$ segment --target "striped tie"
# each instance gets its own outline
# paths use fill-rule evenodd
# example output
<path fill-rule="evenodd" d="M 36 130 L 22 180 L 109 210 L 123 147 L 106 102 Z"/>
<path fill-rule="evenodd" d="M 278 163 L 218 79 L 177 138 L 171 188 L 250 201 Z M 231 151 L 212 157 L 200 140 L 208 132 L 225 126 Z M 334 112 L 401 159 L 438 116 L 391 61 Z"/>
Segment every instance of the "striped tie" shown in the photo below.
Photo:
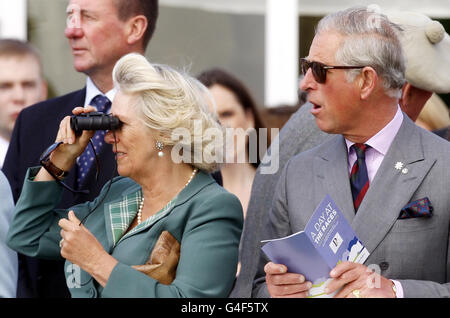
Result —
<path fill-rule="evenodd" d="M 365 161 L 365 152 L 370 146 L 363 144 L 354 144 L 352 146 L 356 153 L 357 159 L 354 164 L 351 171 L 350 180 L 355 212 L 356 213 L 369 187 L 369 182 L 366 164 Z"/>

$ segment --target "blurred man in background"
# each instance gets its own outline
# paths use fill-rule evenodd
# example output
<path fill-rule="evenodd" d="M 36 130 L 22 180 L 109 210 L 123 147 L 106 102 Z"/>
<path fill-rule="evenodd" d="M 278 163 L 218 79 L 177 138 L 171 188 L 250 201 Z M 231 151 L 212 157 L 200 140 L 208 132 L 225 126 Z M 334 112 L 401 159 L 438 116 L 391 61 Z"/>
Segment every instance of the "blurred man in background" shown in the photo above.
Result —
<path fill-rule="evenodd" d="M 23 108 L 47 99 L 47 84 L 43 77 L 42 66 L 40 56 L 37 50 L 29 44 L 20 40 L 10 39 L 2 39 L 0 42 L 0 168 L 2 167 L 16 119 Z"/>

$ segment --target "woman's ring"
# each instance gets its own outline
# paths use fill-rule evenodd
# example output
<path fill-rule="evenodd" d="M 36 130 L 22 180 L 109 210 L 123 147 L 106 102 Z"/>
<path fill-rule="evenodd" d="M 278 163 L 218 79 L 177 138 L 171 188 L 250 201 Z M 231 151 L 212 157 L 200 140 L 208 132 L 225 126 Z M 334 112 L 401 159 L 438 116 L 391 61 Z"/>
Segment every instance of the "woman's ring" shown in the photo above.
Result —
<path fill-rule="evenodd" d="M 360 298 L 360 290 L 358 289 L 356 289 L 352 291 L 352 295 L 353 294 L 355 298 Z"/>
<path fill-rule="evenodd" d="M 64 241 L 64 238 L 62 238 L 59 243 L 59 247 L 62 248 L 62 245 Z"/>

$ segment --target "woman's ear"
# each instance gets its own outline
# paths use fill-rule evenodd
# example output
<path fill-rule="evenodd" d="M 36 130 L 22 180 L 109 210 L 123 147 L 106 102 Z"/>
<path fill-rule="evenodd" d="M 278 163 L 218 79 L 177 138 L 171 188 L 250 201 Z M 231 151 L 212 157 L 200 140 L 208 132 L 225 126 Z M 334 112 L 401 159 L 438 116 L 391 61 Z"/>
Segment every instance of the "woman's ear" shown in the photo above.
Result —
<path fill-rule="evenodd" d="M 142 15 L 138 15 L 130 19 L 127 23 L 127 33 L 128 39 L 127 37 L 128 43 L 129 45 L 133 45 L 140 41 L 142 41 L 148 26 L 148 22 L 146 17 Z"/>
<path fill-rule="evenodd" d="M 360 96 L 362 100 L 365 100 L 371 95 L 375 88 L 377 83 L 378 77 L 376 71 L 371 67 L 364 67 L 362 70 L 360 75 L 358 79 L 358 82 L 360 90 Z"/>

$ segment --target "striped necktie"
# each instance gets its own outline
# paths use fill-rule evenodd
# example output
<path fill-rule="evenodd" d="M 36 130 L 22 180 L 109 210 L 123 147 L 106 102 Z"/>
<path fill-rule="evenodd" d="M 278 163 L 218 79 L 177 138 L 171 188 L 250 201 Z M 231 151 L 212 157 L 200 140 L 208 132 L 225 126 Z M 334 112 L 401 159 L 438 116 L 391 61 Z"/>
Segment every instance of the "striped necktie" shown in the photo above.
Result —
<path fill-rule="evenodd" d="M 363 144 L 355 144 L 351 146 L 356 152 L 357 158 L 352 168 L 350 176 L 350 181 L 353 200 L 355 210 L 355 214 L 356 213 L 369 187 L 369 182 L 366 164 L 365 161 L 365 152 L 370 146 Z"/>
<path fill-rule="evenodd" d="M 77 180 L 78 186 L 81 186 L 85 178 L 95 159 L 95 157 L 90 144 L 88 145 L 83 153 L 78 159 L 77 176 Z M 89 105 L 95 106 L 98 112 L 106 113 L 109 109 L 111 105 L 111 101 L 105 96 L 99 94 L 93 98 Z M 91 139 L 96 153 L 99 154 L 101 147 L 105 144 L 104 140 L 105 132 L 104 130 L 98 130 Z"/>

